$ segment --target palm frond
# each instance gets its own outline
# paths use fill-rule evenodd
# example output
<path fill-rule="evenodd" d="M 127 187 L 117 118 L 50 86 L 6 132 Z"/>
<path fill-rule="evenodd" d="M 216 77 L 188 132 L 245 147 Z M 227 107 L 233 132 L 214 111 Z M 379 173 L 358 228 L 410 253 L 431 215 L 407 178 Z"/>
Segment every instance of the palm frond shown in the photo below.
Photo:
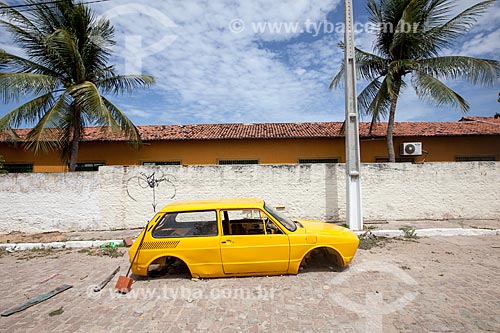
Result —
<path fill-rule="evenodd" d="M 107 99 L 103 97 L 103 100 L 108 109 L 111 113 L 113 117 L 117 122 L 121 129 L 125 134 L 128 138 L 131 144 L 137 148 L 141 147 L 142 143 L 141 137 L 139 132 L 137 128 L 129 118 L 116 106 L 112 102 Z"/>
<path fill-rule="evenodd" d="M 111 54 L 111 48 L 115 43 L 113 39 L 114 30 L 109 21 L 102 18 L 97 21 L 95 25 L 88 33 L 85 37 L 86 41 L 81 51 L 85 66 L 88 73 L 96 73 L 107 67 L 108 58 Z M 91 79 L 88 75 L 86 79 Z"/>
<path fill-rule="evenodd" d="M 450 79 L 463 79 L 473 84 L 479 84 L 487 86 L 494 86 L 500 84 L 500 61 L 461 56 L 446 56 L 442 57 L 437 57 L 426 59 L 418 60 L 418 70 L 432 76 Z"/>
<path fill-rule="evenodd" d="M 458 107 L 464 114 L 469 110 L 469 105 L 463 97 L 436 78 L 424 72 L 416 70 L 412 76 L 412 83 L 419 98 L 429 101 L 438 106 L 451 105 L 449 106 Z"/>
<path fill-rule="evenodd" d="M 372 80 L 377 77 L 384 73 L 387 67 L 387 60 L 375 54 L 364 51 L 358 48 L 355 48 L 356 64 L 357 70 L 357 74 L 361 79 L 368 80 Z"/>
<path fill-rule="evenodd" d="M 381 82 L 377 91 L 367 91 L 367 98 L 370 93 L 373 97 L 370 102 L 367 106 L 365 110 L 365 114 L 371 115 L 371 120 L 369 132 L 371 134 L 375 123 L 379 122 L 381 119 L 386 117 L 389 111 L 390 103 L 390 97 L 388 80 L 387 75 Z M 368 99 L 365 101 L 368 102 Z"/>
<path fill-rule="evenodd" d="M 73 34 L 65 30 L 59 29 L 46 37 L 45 41 L 48 51 L 53 57 L 58 59 L 59 66 L 65 69 L 66 73 L 70 74 L 72 81 L 78 83 L 84 81 L 86 76 L 86 70 L 80 53 L 78 47 L 78 42 Z"/>
<path fill-rule="evenodd" d="M 387 65 L 387 61 L 383 58 L 377 55 L 362 50 L 358 48 L 355 48 L 356 74 L 359 79 L 368 80 L 370 81 L 384 73 L 386 69 Z M 339 71 L 332 80 L 329 86 L 329 89 L 340 87 L 343 85 L 344 77 L 344 63 L 342 63 Z M 339 47 L 344 48 L 343 43 L 339 43 Z"/>
<path fill-rule="evenodd" d="M 357 98 L 358 105 L 359 111 L 360 113 L 364 113 L 366 114 L 370 106 L 377 94 L 377 93 L 381 87 L 380 77 L 371 81 L 359 94 Z"/>
<path fill-rule="evenodd" d="M 33 150 L 35 153 L 44 152 L 51 150 L 57 150 L 61 148 L 61 137 L 58 133 L 66 117 L 69 106 L 69 100 L 67 94 L 62 94 L 55 102 L 50 109 L 46 112 L 42 118 L 30 131 L 27 136 L 25 145 L 26 149 Z"/>
<path fill-rule="evenodd" d="M 0 119 L 0 130 L 15 127 L 19 127 L 23 122 L 32 123 L 42 118 L 44 113 L 51 108 L 51 107 L 54 102 L 53 92 L 49 92 L 49 93 L 42 95 L 27 102 L 16 108 L 8 113 Z"/>
<path fill-rule="evenodd" d="M 84 83 L 76 85 L 68 89 L 69 92 L 74 99 L 75 104 L 79 106 L 84 114 L 88 117 L 90 121 L 99 124 L 99 125 L 111 127 L 117 129 L 119 126 L 113 117 L 112 113 L 108 109 L 95 84 L 89 81 L 85 81 Z"/>
<path fill-rule="evenodd" d="M 26 16 L 11 6 L 4 3 L 0 3 L 0 16 L 6 17 L 7 21 L 4 19 L 0 19 L 0 25 L 5 25 L 12 27 L 16 26 L 20 27 L 25 31 L 40 33 L 40 31 L 36 25 Z"/>
<path fill-rule="evenodd" d="M 440 49 L 449 46 L 456 41 L 456 39 L 467 33 L 470 29 L 477 21 L 478 17 L 486 11 L 496 0 L 486 0 L 470 7 L 466 9 L 454 17 L 450 19 L 445 23 L 431 28 L 426 31 L 426 35 L 433 43 L 437 49 Z M 448 1 L 444 1 L 433 10 L 438 13 L 430 23 L 434 23 L 443 21 L 446 13 L 450 11 L 451 5 L 455 3 L 449 0 Z M 434 16 L 431 11 L 430 16 Z"/>
<path fill-rule="evenodd" d="M 40 74 L 17 72 L 8 72 L 4 73 L 0 73 L 0 98 L 6 103 L 7 103 L 13 100 L 18 100 L 21 95 L 25 96 L 28 95 L 37 95 L 53 91 L 55 89 L 60 85 L 60 80 L 56 77 Z"/>
<path fill-rule="evenodd" d="M 147 75 L 115 75 L 117 76 L 108 77 L 98 81 L 96 81 L 96 86 L 102 90 L 104 94 L 110 93 L 115 94 L 131 93 L 135 89 L 145 87 L 149 87 L 155 83 L 154 77 Z"/>
<path fill-rule="evenodd" d="M 342 86 L 344 82 L 344 71 L 345 71 L 344 67 L 344 63 L 342 63 L 341 66 L 340 70 L 337 73 L 332 80 L 329 86 L 330 91 L 331 90 Z"/>
<path fill-rule="evenodd" d="M 57 77 L 60 73 L 54 71 L 54 70 L 42 65 L 42 64 L 27 59 L 20 56 L 14 55 L 6 52 L 0 49 L 0 65 L 4 64 L 3 67 L 0 67 L 6 71 L 17 72 L 31 73 L 38 74 L 42 74 Z"/>

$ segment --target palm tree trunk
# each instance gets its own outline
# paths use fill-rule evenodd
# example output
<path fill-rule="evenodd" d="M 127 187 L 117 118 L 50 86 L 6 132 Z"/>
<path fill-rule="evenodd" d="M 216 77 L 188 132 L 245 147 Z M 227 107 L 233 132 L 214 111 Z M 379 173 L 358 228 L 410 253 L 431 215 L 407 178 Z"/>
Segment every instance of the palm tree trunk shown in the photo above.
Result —
<path fill-rule="evenodd" d="M 394 95 L 391 96 L 391 101 L 389 117 L 388 121 L 387 134 L 387 148 L 389 160 L 390 163 L 395 163 L 395 152 L 393 140 L 393 132 L 395 119 L 395 115 L 398 98 L 399 92 L 399 87 L 396 87 L 395 92 L 394 90 Z"/>
<path fill-rule="evenodd" d="M 79 107 L 76 107 L 75 114 L 75 121 L 73 131 L 73 137 L 71 142 L 70 155 L 69 172 L 73 172 L 76 171 L 77 160 L 79 148 L 79 142 L 81 134 L 81 126 L 80 128 L 81 121 L 80 116 L 81 118 L 81 113 Z"/>

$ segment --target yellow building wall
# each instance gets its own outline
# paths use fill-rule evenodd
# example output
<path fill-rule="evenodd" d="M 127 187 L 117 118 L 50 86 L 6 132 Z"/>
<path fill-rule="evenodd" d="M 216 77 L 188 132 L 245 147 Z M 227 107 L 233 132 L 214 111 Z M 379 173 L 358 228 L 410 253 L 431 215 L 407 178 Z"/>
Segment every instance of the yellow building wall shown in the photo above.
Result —
<path fill-rule="evenodd" d="M 428 162 L 450 162 L 455 161 L 457 156 L 495 155 L 497 161 L 500 160 L 500 136 L 447 136 L 443 137 L 414 137 L 394 138 L 394 142 L 396 157 L 407 157 L 405 156 L 400 156 L 400 147 L 403 142 L 422 142 L 422 150 L 426 152 L 421 156 L 415 156 L 415 161 L 418 162 L 424 159 Z M 362 140 L 360 149 L 361 161 L 367 163 L 374 162 L 376 157 L 387 157 L 387 147 L 385 138 L 372 140 Z"/>
<path fill-rule="evenodd" d="M 219 159 L 251 159 L 258 160 L 260 164 L 281 164 L 298 163 L 298 159 L 305 158 L 320 158 L 335 157 L 344 159 L 343 140 L 319 139 L 287 139 L 273 140 L 261 139 L 259 140 L 228 140 L 180 141 L 158 141 L 146 142 L 140 151 L 135 150 L 125 143 L 107 143 L 106 148 L 98 149 L 99 143 L 82 143 L 80 151 L 79 160 L 84 161 L 106 161 L 106 165 L 135 165 L 150 161 L 180 161 L 185 165 L 210 165 L 217 164 Z"/>
<path fill-rule="evenodd" d="M 210 165 L 217 164 L 219 159 L 251 159 L 258 160 L 260 164 L 290 164 L 297 163 L 301 159 L 338 158 L 340 162 L 345 162 L 344 140 L 340 138 L 332 139 L 263 139 L 241 140 L 196 140 L 174 141 L 157 141 L 145 142 L 140 150 L 133 149 L 127 142 L 80 142 L 79 162 L 100 162 L 106 165 L 140 165 L 144 162 L 173 161 L 180 161 L 184 165 Z M 427 156 L 416 156 L 414 161 L 419 162 L 425 157 L 426 162 L 454 161 L 457 155 L 493 155 L 500 161 L 500 136 L 470 136 L 448 137 L 407 137 L 394 139 L 396 154 L 399 158 L 399 146 L 404 142 L 422 142 L 423 150 L 428 152 Z M 58 172 L 67 171 L 67 166 L 61 164 L 59 154 L 55 152 L 35 155 L 31 152 L 24 151 L 19 145 L 15 146 L 10 144 L 0 143 L 0 153 L 7 163 L 26 163 L 33 164 L 33 172 Z M 377 157 L 387 157 L 385 138 L 371 140 L 362 139 L 361 144 L 361 161 L 365 163 L 374 163 Z"/>

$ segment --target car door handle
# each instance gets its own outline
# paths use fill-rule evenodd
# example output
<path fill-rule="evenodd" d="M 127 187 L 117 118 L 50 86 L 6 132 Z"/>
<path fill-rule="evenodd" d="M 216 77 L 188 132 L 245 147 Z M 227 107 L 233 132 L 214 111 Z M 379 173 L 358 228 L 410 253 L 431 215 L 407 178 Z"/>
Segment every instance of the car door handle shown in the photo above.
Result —
<path fill-rule="evenodd" d="M 226 244 L 231 245 L 232 243 L 232 241 L 231 240 L 228 240 L 220 242 L 223 244 Z"/>

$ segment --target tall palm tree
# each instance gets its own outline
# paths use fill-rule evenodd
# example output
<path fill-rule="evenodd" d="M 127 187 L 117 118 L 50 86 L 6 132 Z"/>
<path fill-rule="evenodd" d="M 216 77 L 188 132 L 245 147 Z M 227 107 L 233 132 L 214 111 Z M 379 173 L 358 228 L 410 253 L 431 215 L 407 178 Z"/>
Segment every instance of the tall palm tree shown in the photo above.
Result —
<path fill-rule="evenodd" d="M 83 127 L 90 125 L 99 125 L 114 131 L 120 130 L 138 147 L 141 143 L 139 132 L 130 119 L 115 105 L 102 95 L 130 92 L 135 88 L 151 86 L 154 82 L 153 77 L 146 75 L 117 75 L 113 66 L 109 65 L 110 48 L 114 43 L 113 36 L 114 30 L 107 19 L 97 18 L 93 11 L 83 4 L 67 0 L 44 3 L 28 0 L 25 7 L 12 7 L 0 2 L 0 25 L 9 30 L 14 42 L 24 51 L 25 56 L 14 55 L 0 49 L 0 96 L 5 103 L 26 98 L 30 100 L 17 107 L 0 119 L 0 130 L 16 134 L 12 129 L 25 124 L 35 124 L 26 137 L 25 147 L 36 152 L 50 150 L 60 150 L 64 161 L 69 163 L 69 170 L 74 171 L 76 167 L 79 143 Z"/>
<path fill-rule="evenodd" d="M 449 46 L 459 37 L 468 32 L 477 19 L 495 0 L 483 1 L 463 11 L 454 17 L 449 14 L 456 5 L 455 0 L 368 0 L 367 6 L 370 22 L 378 27 L 373 54 L 356 48 L 357 76 L 369 83 L 358 96 L 359 110 L 372 117 L 370 133 L 375 123 L 388 116 L 387 137 L 387 149 L 390 162 L 396 162 L 393 141 L 393 131 L 396 108 L 399 96 L 409 81 L 420 98 L 432 102 L 438 106 L 447 105 L 457 107 L 463 112 L 469 111 L 469 105 L 460 95 L 439 79 L 464 79 L 474 84 L 492 85 L 500 81 L 500 65 L 499 61 L 461 56 L 438 56 L 441 50 Z M 343 82 L 344 70 L 343 65 L 330 84 L 330 89 L 337 87 Z"/>

